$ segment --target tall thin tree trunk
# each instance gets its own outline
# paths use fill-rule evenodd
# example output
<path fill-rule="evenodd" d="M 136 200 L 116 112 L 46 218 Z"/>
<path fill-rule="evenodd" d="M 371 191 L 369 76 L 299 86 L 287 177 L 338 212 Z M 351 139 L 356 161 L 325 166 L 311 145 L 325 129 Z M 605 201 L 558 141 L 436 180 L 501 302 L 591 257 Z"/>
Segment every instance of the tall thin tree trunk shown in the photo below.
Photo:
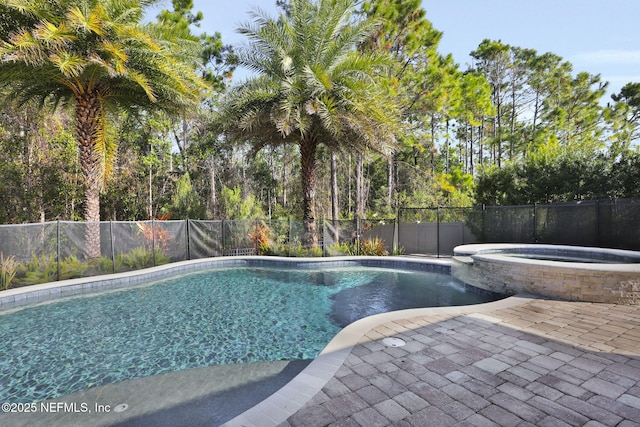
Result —
<path fill-rule="evenodd" d="M 435 119 L 435 115 L 431 115 L 430 125 L 431 137 L 431 148 L 430 146 L 431 156 L 430 160 L 431 166 L 431 176 L 434 177 L 435 175 L 435 146 L 436 148 L 435 141 L 436 134 Z"/>
<path fill-rule="evenodd" d="M 360 219 L 364 217 L 364 158 L 362 154 L 358 152 L 356 160 L 356 178 L 355 211 L 355 218 Z"/>
<path fill-rule="evenodd" d="M 393 207 L 394 181 L 394 162 L 395 154 L 387 159 L 387 206 L 390 212 Z"/>
<path fill-rule="evenodd" d="M 501 97 L 500 92 L 498 92 L 497 99 L 497 115 L 496 132 L 498 148 L 497 157 L 497 164 L 500 169 L 502 166 L 502 157 L 503 153 L 502 140 L 502 118 Z"/>
<path fill-rule="evenodd" d="M 315 216 L 316 171 L 316 153 L 318 143 L 314 138 L 304 139 L 300 144 L 301 166 L 301 175 L 303 195 L 303 225 L 304 231 L 301 240 L 302 245 L 306 248 L 315 248 L 318 244 L 317 228 Z"/>
<path fill-rule="evenodd" d="M 469 159 L 469 173 L 473 175 L 474 171 L 474 149 L 473 138 L 474 138 L 473 131 L 473 125 L 471 125 L 470 128 L 470 140 L 468 157 Z"/>
<path fill-rule="evenodd" d="M 287 155 L 288 151 L 286 145 L 284 148 L 283 160 L 282 175 L 282 205 L 285 209 L 287 206 Z"/>
<path fill-rule="evenodd" d="M 148 218 L 151 219 L 153 218 L 153 177 L 152 166 L 153 165 L 149 164 L 149 199 Z"/>
<path fill-rule="evenodd" d="M 446 132 L 445 153 L 445 172 L 449 174 L 449 165 L 450 151 L 449 130 L 449 126 L 450 124 L 448 119 L 447 118 L 446 125 Z"/>
<path fill-rule="evenodd" d="M 214 156 L 210 156 L 207 161 L 207 165 L 209 169 L 210 181 L 210 202 L 211 206 L 210 211 L 212 218 L 216 218 L 217 208 L 216 180 L 216 168 Z"/>
<path fill-rule="evenodd" d="M 478 130 L 479 137 L 479 141 L 478 160 L 478 164 L 482 166 L 484 161 L 483 160 L 484 142 L 483 138 L 484 134 L 484 116 L 481 120 L 481 124 L 479 126 L 479 132 Z"/>

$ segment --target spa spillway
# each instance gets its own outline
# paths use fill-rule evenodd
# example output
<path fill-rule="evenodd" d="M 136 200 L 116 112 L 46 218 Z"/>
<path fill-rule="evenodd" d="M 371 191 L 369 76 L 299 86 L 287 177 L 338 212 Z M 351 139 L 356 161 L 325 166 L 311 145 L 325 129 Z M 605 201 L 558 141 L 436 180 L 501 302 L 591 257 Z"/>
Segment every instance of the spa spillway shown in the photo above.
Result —
<path fill-rule="evenodd" d="M 476 244 L 459 246 L 454 249 L 451 270 L 452 276 L 467 284 L 494 292 L 510 295 L 524 293 L 565 300 L 633 305 L 640 304 L 640 252 L 612 249 L 571 246 L 535 244 Z"/>

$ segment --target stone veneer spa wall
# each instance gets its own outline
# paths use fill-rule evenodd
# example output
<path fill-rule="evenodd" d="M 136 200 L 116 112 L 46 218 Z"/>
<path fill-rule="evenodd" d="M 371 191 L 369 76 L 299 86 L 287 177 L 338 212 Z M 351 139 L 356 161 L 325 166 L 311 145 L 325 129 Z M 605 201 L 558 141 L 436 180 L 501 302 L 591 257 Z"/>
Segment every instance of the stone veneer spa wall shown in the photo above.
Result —
<path fill-rule="evenodd" d="M 451 269 L 451 275 L 469 285 L 494 292 L 511 295 L 524 293 L 565 300 L 634 305 L 640 304 L 640 252 L 598 248 L 554 245 L 492 244 L 461 245 L 455 248 Z"/>

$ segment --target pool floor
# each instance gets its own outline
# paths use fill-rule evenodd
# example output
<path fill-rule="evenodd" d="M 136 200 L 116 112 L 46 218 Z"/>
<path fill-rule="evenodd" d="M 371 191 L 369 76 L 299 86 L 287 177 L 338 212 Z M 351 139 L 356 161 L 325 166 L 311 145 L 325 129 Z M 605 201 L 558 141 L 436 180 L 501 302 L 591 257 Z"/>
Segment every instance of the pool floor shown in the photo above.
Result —
<path fill-rule="evenodd" d="M 262 401 L 282 387 L 304 369 L 311 361 L 277 361 L 216 366 L 185 370 L 135 379 L 93 388 L 41 403 L 47 405 L 67 404 L 72 406 L 60 406 L 60 411 L 54 412 L 38 411 L 31 413 L 0 413 L 0 425 L 15 427 L 47 426 L 54 425 L 69 427 L 106 426 L 120 425 L 129 427 L 144 426 L 219 426 Z M 84 404 L 87 409 L 86 413 L 80 410 Z"/>

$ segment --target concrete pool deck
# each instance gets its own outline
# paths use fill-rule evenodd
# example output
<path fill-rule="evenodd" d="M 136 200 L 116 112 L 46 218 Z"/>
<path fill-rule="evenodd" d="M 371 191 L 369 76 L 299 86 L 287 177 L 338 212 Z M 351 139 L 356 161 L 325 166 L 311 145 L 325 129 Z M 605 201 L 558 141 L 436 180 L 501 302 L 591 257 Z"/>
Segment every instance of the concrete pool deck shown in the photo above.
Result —
<path fill-rule="evenodd" d="M 255 407 L 228 422 L 225 426 L 444 426 L 584 426 L 640 426 L 640 306 L 632 306 L 547 300 L 526 296 L 516 296 L 499 301 L 475 306 L 417 309 L 384 314 L 361 320 L 344 329 L 316 360 L 286 386 Z M 401 347 L 389 347 L 381 342 L 386 337 L 400 338 L 407 343 Z"/>

